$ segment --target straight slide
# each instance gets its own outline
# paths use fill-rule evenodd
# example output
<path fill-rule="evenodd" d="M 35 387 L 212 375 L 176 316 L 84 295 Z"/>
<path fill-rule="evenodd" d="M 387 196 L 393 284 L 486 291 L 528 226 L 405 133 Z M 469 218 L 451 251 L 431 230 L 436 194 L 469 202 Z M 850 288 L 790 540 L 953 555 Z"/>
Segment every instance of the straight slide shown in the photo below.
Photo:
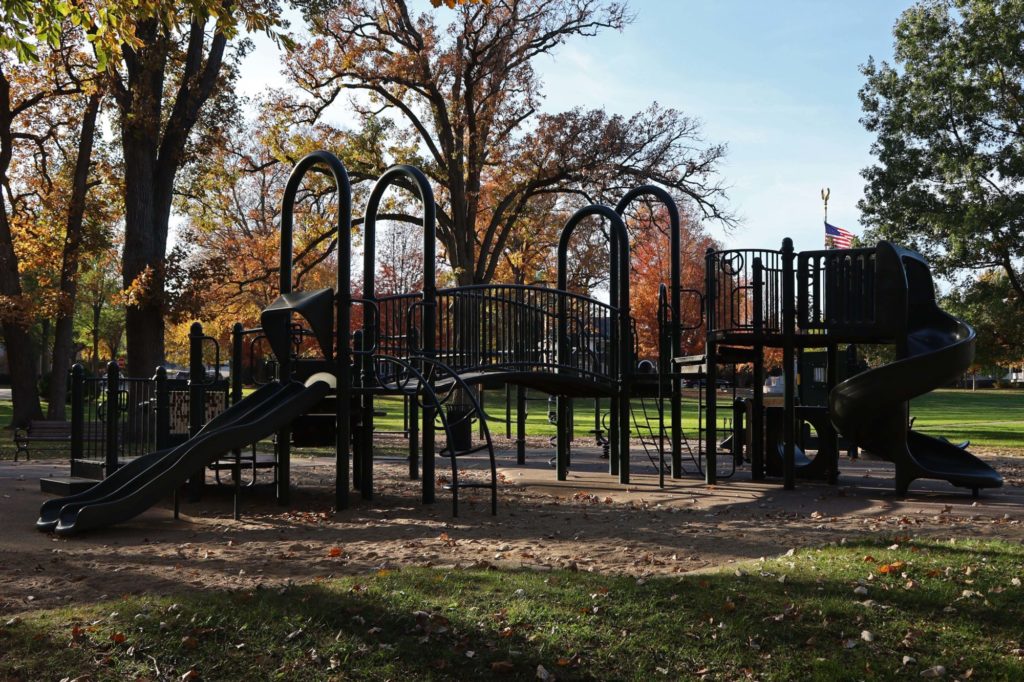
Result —
<path fill-rule="evenodd" d="M 177 447 L 148 454 L 126 465 L 97 485 L 80 494 L 48 501 L 42 506 L 37 526 L 41 530 L 52 530 L 59 534 L 71 534 L 131 519 L 172 493 L 195 473 L 233 449 L 242 447 L 273 434 L 313 407 L 332 390 L 327 382 L 317 381 L 306 387 L 300 382 L 275 383 L 264 386 L 211 421 L 195 436 Z"/>

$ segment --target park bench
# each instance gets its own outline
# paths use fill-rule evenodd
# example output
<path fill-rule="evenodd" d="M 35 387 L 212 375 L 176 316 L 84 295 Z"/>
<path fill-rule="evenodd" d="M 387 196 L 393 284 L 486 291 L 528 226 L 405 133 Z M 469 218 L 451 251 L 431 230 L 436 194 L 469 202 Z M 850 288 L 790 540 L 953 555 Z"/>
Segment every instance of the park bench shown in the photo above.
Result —
<path fill-rule="evenodd" d="M 70 445 L 71 439 L 71 423 L 63 420 L 30 420 L 28 428 L 15 428 L 14 439 L 16 448 L 14 461 L 18 461 L 19 455 L 24 454 L 26 460 L 30 459 L 29 447 L 31 443 L 43 442 L 48 443 L 65 443 Z M 103 422 L 89 422 L 84 425 L 83 434 L 83 440 L 90 441 L 104 441 L 106 431 Z"/>

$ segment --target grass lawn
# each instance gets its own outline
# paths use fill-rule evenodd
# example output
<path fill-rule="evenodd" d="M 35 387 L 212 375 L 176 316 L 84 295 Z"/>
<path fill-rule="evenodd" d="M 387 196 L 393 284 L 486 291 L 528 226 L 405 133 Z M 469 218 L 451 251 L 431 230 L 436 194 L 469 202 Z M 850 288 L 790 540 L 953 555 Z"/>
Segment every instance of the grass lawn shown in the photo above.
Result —
<path fill-rule="evenodd" d="M 927 434 L 936 436 L 943 435 L 954 441 L 968 439 L 976 446 L 1024 448 L 1024 390 L 967 390 L 941 389 L 916 399 L 911 404 L 911 415 L 917 417 L 914 427 Z"/>
<path fill-rule="evenodd" d="M 1024 391 L 1010 390 L 983 390 L 979 391 L 940 389 L 911 402 L 911 414 L 916 417 L 915 428 L 931 435 L 944 436 L 953 441 L 969 439 L 973 445 L 981 447 L 1024 448 Z M 527 431 L 530 436 L 551 437 L 557 429 L 547 420 L 548 408 L 545 395 L 538 400 L 530 400 L 528 404 Z M 493 390 L 485 393 L 485 410 L 492 419 L 489 423 L 493 436 L 505 436 L 505 391 Z M 375 418 L 377 430 L 401 430 L 403 422 L 401 401 L 395 398 L 377 398 L 378 408 L 388 412 L 387 416 Z M 576 432 L 577 438 L 589 438 L 588 432 L 594 428 L 594 402 L 591 398 L 574 400 Z M 686 396 L 683 402 L 683 430 L 695 449 L 697 434 L 697 399 Z M 0 401 L 0 456 L 11 456 L 15 448 L 6 428 L 10 422 L 11 401 Z M 720 396 L 720 417 L 731 418 L 730 394 L 724 391 Z M 634 410 L 640 424 L 645 423 L 642 400 L 634 400 Z M 653 426 L 656 422 L 655 400 L 647 399 L 646 406 Z M 512 437 L 515 435 L 515 409 L 512 413 Z M 608 400 L 602 400 L 602 411 L 608 411 Z M 670 415 L 666 415 L 666 427 L 671 423 Z M 59 449 L 52 452 L 63 456 Z"/>
<path fill-rule="evenodd" d="M 672 679 L 708 676 L 713 679 L 858 679 L 932 675 L 1011 680 L 1024 678 L 1024 587 L 1024 549 L 1019 543 L 889 539 L 808 550 L 715 573 L 646 580 L 562 571 L 416 568 L 384 570 L 362 577 L 321 581 L 280 590 L 198 593 L 169 597 L 127 596 L 85 606 L 29 613 L 0 625 L 0 678 L 15 680 L 54 679 L 90 675 L 90 679 L 491 679 Z"/>

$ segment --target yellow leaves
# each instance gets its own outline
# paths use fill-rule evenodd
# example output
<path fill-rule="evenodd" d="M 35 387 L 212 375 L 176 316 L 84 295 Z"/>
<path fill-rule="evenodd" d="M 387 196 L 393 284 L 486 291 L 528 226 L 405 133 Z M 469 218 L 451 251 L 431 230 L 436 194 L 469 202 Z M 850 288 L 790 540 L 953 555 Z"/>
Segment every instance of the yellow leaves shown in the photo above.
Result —
<path fill-rule="evenodd" d="M 896 561 L 889 564 L 882 565 L 879 569 L 879 573 L 884 574 L 897 574 L 907 565 L 902 561 Z"/>

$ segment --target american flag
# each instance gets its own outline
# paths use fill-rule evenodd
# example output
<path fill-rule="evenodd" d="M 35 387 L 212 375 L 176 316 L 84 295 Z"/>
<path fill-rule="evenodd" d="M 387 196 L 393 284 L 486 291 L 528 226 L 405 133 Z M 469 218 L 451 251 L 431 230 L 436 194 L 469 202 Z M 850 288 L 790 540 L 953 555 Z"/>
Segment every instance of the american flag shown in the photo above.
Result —
<path fill-rule="evenodd" d="M 827 247 L 832 248 L 843 248 L 841 249 L 851 248 L 854 235 L 850 232 L 844 229 L 825 222 L 825 243 Z"/>

